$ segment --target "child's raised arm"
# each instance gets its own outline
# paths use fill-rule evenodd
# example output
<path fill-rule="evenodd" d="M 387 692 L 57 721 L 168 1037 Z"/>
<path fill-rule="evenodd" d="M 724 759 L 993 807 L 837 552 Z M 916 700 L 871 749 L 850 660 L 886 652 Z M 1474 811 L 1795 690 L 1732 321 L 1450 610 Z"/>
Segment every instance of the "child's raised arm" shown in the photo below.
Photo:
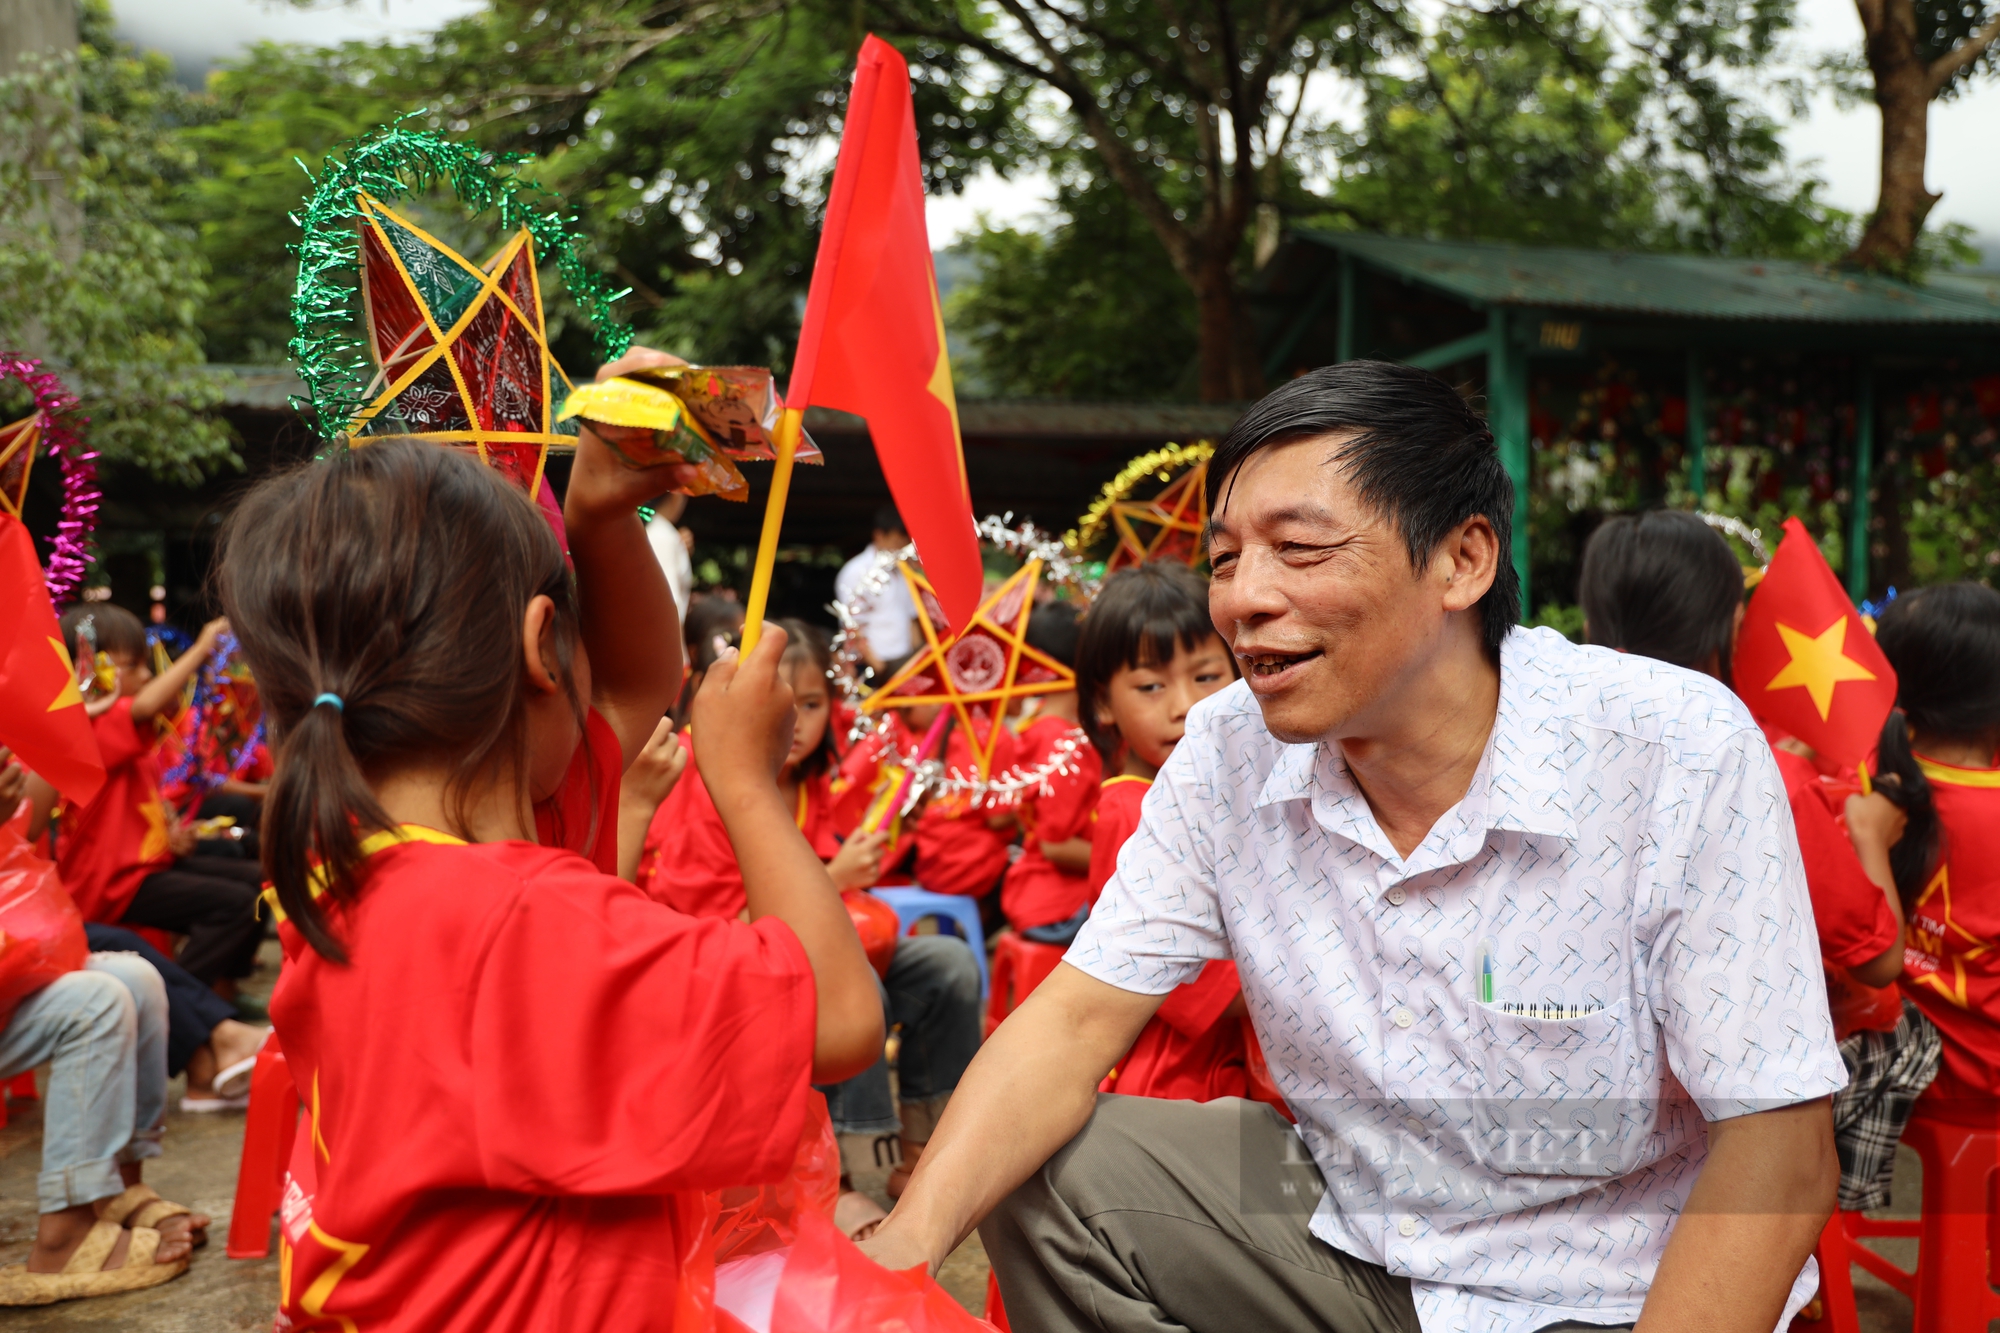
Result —
<path fill-rule="evenodd" d="M 144 686 L 132 699 L 131 716 L 134 724 L 149 721 L 168 709 L 180 696 L 195 672 L 212 654 L 220 637 L 229 627 L 226 618 L 217 618 L 205 624 L 194 644 L 168 667 Z"/>
<path fill-rule="evenodd" d="M 587 424 L 582 427 L 564 505 L 564 521 L 578 584 L 582 637 L 591 665 L 591 701 L 620 738 L 623 768 L 631 765 L 672 703 L 682 684 L 681 630 L 675 601 L 636 511 L 637 506 L 685 483 L 677 464 L 641 469 L 627 465 Z M 684 363 L 666 354 L 636 347 L 598 373 L 600 380 L 627 367 Z"/>
<path fill-rule="evenodd" d="M 746 659 L 731 648 L 710 668 L 693 703 L 693 731 L 702 737 L 696 762 L 728 834 L 741 868 L 750 920 L 775 915 L 796 933 L 813 969 L 817 994 L 817 1018 L 813 1082 L 839 1082 L 867 1068 L 880 1056 L 883 1040 L 882 1007 L 876 979 L 837 889 L 779 793 L 776 780 L 794 737 L 792 693 L 777 672 L 787 639 L 783 630 L 767 623 L 763 637 Z"/>

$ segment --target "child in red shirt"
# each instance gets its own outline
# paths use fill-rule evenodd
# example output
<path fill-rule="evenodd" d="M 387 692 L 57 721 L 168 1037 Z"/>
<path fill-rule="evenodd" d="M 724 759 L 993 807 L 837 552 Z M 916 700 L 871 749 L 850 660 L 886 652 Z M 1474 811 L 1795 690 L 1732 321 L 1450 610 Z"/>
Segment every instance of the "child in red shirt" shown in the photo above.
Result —
<path fill-rule="evenodd" d="M 60 620 L 66 646 L 75 658 L 82 626 L 85 653 L 93 642 L 116 669 L 116 685 L 108 695 L 87 704 L 108 780 L 88 806 L 63 810 L 57 821 L 57 861 L 62 880 L 87 922 L 153 927 L 187 936 L 176 962 L 204 984 L 229 983 L 250 973 L 264 929 L 254 910 L 263 875 L 253 861 L 197 854 L 193 832 L 176 818 L 160 797 L 155 750 L 161 738 L 156 720 L 176 705 L 186 685 L 229 627 L 223 619 L 207 624 L 191 648 L 157 677 L 152 674 L 143 627 L 132 613 L 107 602 L 67 607 Z M 43 816 L 54 803 L 53 790 L 37 782 L 31 832 L 39 836 Z"/>
<path fill-rule="evenodd" d="M 1088 878 L 1091 903 L 1115 871 L 1118 852 L 1136 826 L 1144 794 L 1183 735 L 1186 715 L 1193 705 L 1228 686 L 1236 677 L 1234 660 L 1209 619 L 1205 583 L 1184 565 L 1162 562 L 1122 571 L 1107 580 L 1084 620 L 1076 657 L 1079 707 L 1093 740 L 1113 772 L 1100 791 Z M 1234 962 L 1217 959 L 1206 964 L 1200 976 L 1171 993 L 1100 1087 L 1106 1092 L 1201 1101 L 1247 1094 L 1245 1008 Z"/>
<path fill-rule="evenodd" d="M 1096 894 L 1090 882 L 1091 828 L 1102 771 L 1101 759 L 1078 724 L 1078 695 L 1074 690 L 1038 696 L 1036 713 L 1019 732 L 1017 766 L 1032 772 L 1049 763 L 1059 745 L 1070 748 L 1069 771 L 1050 774 L 1043 790 L 1030 793 L 1015 810 L 1022 829 L 1023 852 L 1007 871 L 1002 885 L 1002 908 L 1010 925 L 1025 938 L 1038 943 L 1068 946 L 1081 928 Z M 1056 601 L 1037 608 L 1030 616 L 1025 638 L 1032 647 L 1073 670 L 1080 624 L 1074 604 Z"/>
<path fill-rule="evenodd" d="M 1924 1098 L 1926 1107 L 1950 1118 L 1991 1126 L 2000 1102 L 2000 960 L 1993 947 L 2000 938 L 2000 672 L 2000 593 L 1981 585 L 1962 583 L 1924 588 L 1893 601 L 1880 618 L 1877 641 L 1898 675 L 1898 709 L 1885 725 L 1880 746 L 1880 788 L 1902 803 L 1909 821 L 1891 856 L 1896 883 L 1909 917 L 1901 989 L 1941 1041 L 1941 1068 Z"/>
<path fill-rule="evenodd" d="M 874 976 L 829 881 L 774 786 L 792 732 L 790 692 L 776 673 L 786 637 L 776 628 L 741 662 L 732 651 L 711 669 L 694 706 L 705 778 L 742 859 L 749 922 L 685 917 L 592 863 L 615 849 L 616 772 L 655 734 L 680 678 L 672 601 L 635 511 L 639 501 L 685 483 L 675 468 L 628 469 L 587 426 L 577 448 L 564 511 L 574 572 L 538 507 L 501 475 L 459 451 L 416 440 L 381 440 L 265 481 L 245 498 L 224 534 L 221 597 L 256 673 L 280 748 L 263 847 L 288 958 L 270 1008 L 305 1109 L 285 1212 L 281 1324 L 397 1330 L 669 1329 L 685 1301 L 680 1268 L 706 1244 L 699 1192 L 782 1177 L 795 1156 L 809 1078 L 843 1078 L 876 1057 L 883 1038 Z"/>
<path fill-rule="evenodd" d="M 917 885 L 931 892 L 983 898 L 997 891 L 1009 866 L 1009 852 L 1017 828 L 1012 811 L 961 794 L 930 798 L 916 818 L 913 841 L 915 851 L 914 876 Z M 997 729 L 990 772 L 1000 774 L 1020 764 L 1019 746 L 1003 720 L 981 705 L 971 709 L 976 737 L 982 746 Z M 940 756 L 947 772 L 971 777 L 978 768 L 972 742 L 958 716 L 948 717 Z M 941 705 L 919 705 L 904 709 L 906 727 L 919 737 L 927 732 Z"/>

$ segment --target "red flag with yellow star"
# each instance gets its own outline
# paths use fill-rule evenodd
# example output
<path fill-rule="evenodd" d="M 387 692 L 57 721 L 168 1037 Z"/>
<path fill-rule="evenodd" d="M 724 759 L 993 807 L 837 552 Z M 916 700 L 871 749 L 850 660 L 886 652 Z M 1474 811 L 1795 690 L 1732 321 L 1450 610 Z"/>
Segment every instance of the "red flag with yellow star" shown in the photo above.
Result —
<path fill-rule="evenodd" d="M 894 48 L 871 34 L 859 55 L 786 402 L 788 410 L 816 404 L 864 416 L 892 494 L 946 616 L 953 626 L 968 625 L 982 597 L 983 575 L 927 228 L 908 64 Z"/>
<path fill-rule="evenodd" d="M 0 744 L 10 748 L 19 760 L 79 806 L 89 803 L 105 781 L 106 773 L 49 597 L 32 539 L 20 520 L 0 513 L 0 604 L 11 612 L 0 620 Z"/>
<path fill-rule="evenodd" d="M 1822 755 L 1850 768 L 1868 758 L 1875 750 L 1882 727 L 1896 699 L 1897 676 L 1803 524 L 1795 517 L 1786 520 L 1783 538 L 1749 604 L 1732 660 L 1736 690 L 1759 720 L 1790 733 Z"/>

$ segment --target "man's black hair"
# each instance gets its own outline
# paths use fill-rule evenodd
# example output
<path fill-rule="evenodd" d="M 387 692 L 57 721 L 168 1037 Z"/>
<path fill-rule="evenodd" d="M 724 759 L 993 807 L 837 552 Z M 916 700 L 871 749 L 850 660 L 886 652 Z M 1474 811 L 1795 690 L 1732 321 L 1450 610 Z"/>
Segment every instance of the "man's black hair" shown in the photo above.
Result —
<path fill-rule="evenodd" d="M 908 530 L 897 509 L 893 504 L 883 504 L 876 509 L 873 520 L 873 530 L 877 532 L 908 534 Z"/>
<path fill-rule="evenodd" d="M 1195 650 L 1217 634 L 1209 615 L 1206 582 L 1190 568 L 1173 561 L 1159 561 L 1120 571 L 1106 579 L 1081 622 L 1075 657 L 1080 725 L 1107 761 L 1114 757 L 1119 744 L 1116 734 L 1099 726 L 1097 716 L 1113 676 L 1127 668 L 1168 666 L 1180 649 Z"/>
<path fill-rule="evenodd" d="M 1074 602 L 1054 601 L 1035 608 L 1030 615 L 1024 636 L 1026 644 L 1067 667 L 1074 668 L 1080 631 L 1079 612 Z"/>
<path fill-rule="evenodd" d="M 1585 544 L 1579 579 L 1579 594 L 1589 642 L 1703 671 L 1713 657 L 1723 680 L 1729 681 L 1735 611 L 1744 598 L 1743 569 L 1724 538 L 1692 512 L 1659 510 L 1606 519 Z"/>
<path fill-rule="evenodd" d="M 1493 528 L 1499 549 L 1494 583 L 1481 600 L 1483 639 L 1489 654 L 1497 661 L 1500 644 L 1520 618 L 1521 588 L 1512 560 L 1513 483 L 1502 466 L 1490 427 L 1448 383 L 1432 373 L 1389 362 L 1358 360 L 1315 369 L 1276 389 L 1251 406 L 1217 446 L 1206 477 L 1207 500 L 1213 514 L 1232 474 L 1249 458 L 1267 448 L 1338 433 L 1357 432 L 1333 454 L 1361 499 L 1395 525 L 1404 539 L 1412 568 L 1420 571 L 1454 527 L 1473 516 L 1484 516 Z"/>

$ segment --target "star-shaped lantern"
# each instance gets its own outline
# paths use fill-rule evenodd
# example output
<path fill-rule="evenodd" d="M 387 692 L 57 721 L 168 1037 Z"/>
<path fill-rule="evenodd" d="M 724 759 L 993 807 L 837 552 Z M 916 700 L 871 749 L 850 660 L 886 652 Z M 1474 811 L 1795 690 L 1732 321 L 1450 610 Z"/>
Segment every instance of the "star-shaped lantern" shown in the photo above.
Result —
<path fill-rule="evenodd" d="M 365 192 L 358 199 L 361 228 L 361 282 L 369 348 L 378 371 L 368 390 L 368 403 L 349 425 L 350 444 L 358 445 L 391 438 L 413 437 L 476 450 L 481 460 L 507 474 L 532 495 L 538 491 L 548 446 L 573 441 L 574 426 L 565 431 L 554 416 L 572 386 L 548 350 L 532 235 L 523 227 L 484 267 L 476 267 L 451 248 Z"/>
<path fill-rule="evenodd" d="M 1117 546 L 1106 563 L 1106 574 L 1158 560 L 1175 560 L 1193 567 L 1202 559 L 1202 536 L 1208 520 L 1205 482 L 1208 464 L 1205 458 L 1166 486 L 1158 495 L 1147 501 L 1119 500 L 1111 505 L 1110 516 L 1117 534 Z"/>
<path fill-rule="evenodd" d="M 1026 643 L 1025 633 L 1043 567 L 1039 558 L 1030 560 L 980 604 L 967 628 L 953 633 L 928 582 L 905 562 L 898 568 L 909 587 L 926 644 L 892 678 L 860 704 L 862 711 L 875 712 L 892 707 L 938 704 L 951 706 L 973 751 L 980 778 L 989 779 L 1001 728 L 996 719 L 1014 699 L 1075 689 L 1074 672 Z M 974 709 L 997 721 L 982 732 L 972 724 Z"/>
<path fill-rule="evenodd" d="M 21 518 L 26 499 L 29 475 L 42 438 L 43 413 L 38 410 L 24 419 L 0 427 L 0 510 L 16 518 Z"/>

